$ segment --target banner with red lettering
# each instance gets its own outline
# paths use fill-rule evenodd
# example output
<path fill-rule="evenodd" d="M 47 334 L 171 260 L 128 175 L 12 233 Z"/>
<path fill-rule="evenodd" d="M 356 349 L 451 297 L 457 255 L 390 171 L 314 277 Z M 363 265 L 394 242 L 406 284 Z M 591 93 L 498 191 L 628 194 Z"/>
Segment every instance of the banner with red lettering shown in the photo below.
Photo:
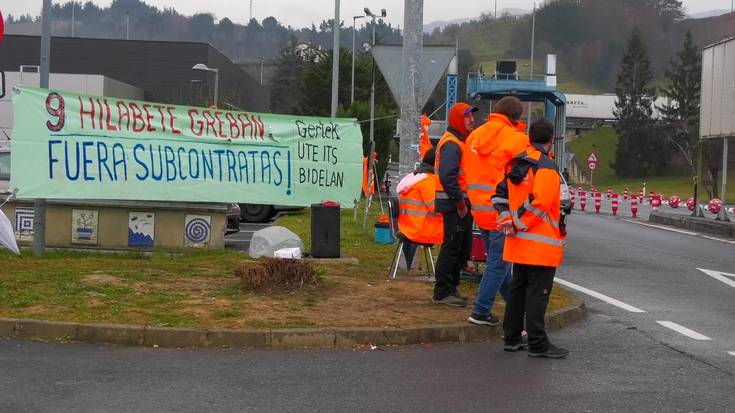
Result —
<path fill-rule="evenodd" d="M 11 150 L 11 186 L 19 188 L 18 198 L 144 200 L 201 202 L 228 202 L 305 206 L 327 200 L 337 201 L 346 207 L 352 206 L 359 195 L 361 182 L 362 138 L 360 128 L 355 119 L 336 119 L 239 112 L 81 95 L 20 86 L 13 97 L 14 115 Z"/>

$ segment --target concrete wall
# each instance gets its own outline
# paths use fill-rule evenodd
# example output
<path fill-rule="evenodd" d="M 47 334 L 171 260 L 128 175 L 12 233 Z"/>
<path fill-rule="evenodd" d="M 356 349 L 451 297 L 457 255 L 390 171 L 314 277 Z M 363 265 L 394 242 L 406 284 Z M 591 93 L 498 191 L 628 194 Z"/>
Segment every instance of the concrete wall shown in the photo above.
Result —
<path fill-rule="evenodd" d="M 215 250 L 225 248 L 224 236 L 226 228 L 226 207 L 215 204 L 195 206 L 191 204 L 181 205 L 167 205 L 160 203 L 133 203 L 117 202 L 121 206 L 102 205 L 84 202 L 55 202 L 51 201 L 47 207 L 46 235 L 47 247 L 111 250 L 141 250 L 162 249 L 171 250 L 188 249 L 192 250 L 203 249 Z M 128 226 L 129 212 L 155 212 L 154 248 L 128 247 Z M 98 211 L 98 237 L 96 245 L 72 243 L 72 209 L 92 209 Z M 203 247 L 185 247 L 184 229 L 185 215 L 211 215 L 209 243 Z M 15 211 L 16 207 L 33 207 L 32 202 L 13 201 L 1 207 L 15 229 Z M 19 244 L 28 246 L 32 244 L 30 239 L 20 240 Z"/>

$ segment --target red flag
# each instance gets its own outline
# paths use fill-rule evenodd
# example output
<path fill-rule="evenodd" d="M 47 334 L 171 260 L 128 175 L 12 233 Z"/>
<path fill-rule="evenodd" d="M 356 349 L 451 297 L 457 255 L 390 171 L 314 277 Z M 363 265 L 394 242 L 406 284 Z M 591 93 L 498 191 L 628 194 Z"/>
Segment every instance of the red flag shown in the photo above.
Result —
<path fill-rule="evenodd" d="M 4 20 L 2 14 L 2 12 L 0 12 L 0 44 L 3 40 L 4 34 Z"/>

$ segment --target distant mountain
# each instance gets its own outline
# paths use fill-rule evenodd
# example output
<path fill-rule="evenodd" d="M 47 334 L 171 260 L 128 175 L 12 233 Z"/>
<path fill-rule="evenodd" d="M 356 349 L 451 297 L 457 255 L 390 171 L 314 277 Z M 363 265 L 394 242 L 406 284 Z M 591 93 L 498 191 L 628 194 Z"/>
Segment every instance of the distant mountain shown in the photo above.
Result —
<path fill-rule="evenodd" d="M 712 10 L 691 14 L 689 14 L 688 17 L 694 19 L 708 18 L 730 13 L 731 12 L 729 10 L 721 9 L 718 10 Z"/>
<path fill-rule="evenodd" d="M 442 29 L 447 26 L 454 24 L 461 24 L 480 19 L 480 15 L 485 14 L 493 14 L 494 10 L 485 10 L 478 16 L 456 19 L 445 21 L 436 21 L 428 23 L 424 25 L 424 33 L 432 33 L 437 28 Z M 530 13 L 529 10 L 514 8 L 505 8 L 498 11 L 498 16 L 502 16 L 506 14 L 513 16 L 518 16 Z"/>

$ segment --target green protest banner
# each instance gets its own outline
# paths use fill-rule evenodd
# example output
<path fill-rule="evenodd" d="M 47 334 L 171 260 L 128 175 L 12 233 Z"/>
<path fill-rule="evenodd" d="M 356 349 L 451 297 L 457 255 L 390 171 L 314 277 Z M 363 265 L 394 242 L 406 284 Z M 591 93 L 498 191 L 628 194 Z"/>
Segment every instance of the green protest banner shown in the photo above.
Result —
<path fill-rule="evenodd" d="M 203 202 L 235 202 L 303 206 L 328 200 L 340 202 L 344 207 L 351 207 L 360 194 L 362 175 L 362 135 L 356 120 L 305 117 L 228 111 L 80 95 L 34 88 L 19 87 L 13 96 L 14 116 L 11 150 L 11 185 L 19 189 L 18 198 L 77 199 L 110 199 Z"/>

